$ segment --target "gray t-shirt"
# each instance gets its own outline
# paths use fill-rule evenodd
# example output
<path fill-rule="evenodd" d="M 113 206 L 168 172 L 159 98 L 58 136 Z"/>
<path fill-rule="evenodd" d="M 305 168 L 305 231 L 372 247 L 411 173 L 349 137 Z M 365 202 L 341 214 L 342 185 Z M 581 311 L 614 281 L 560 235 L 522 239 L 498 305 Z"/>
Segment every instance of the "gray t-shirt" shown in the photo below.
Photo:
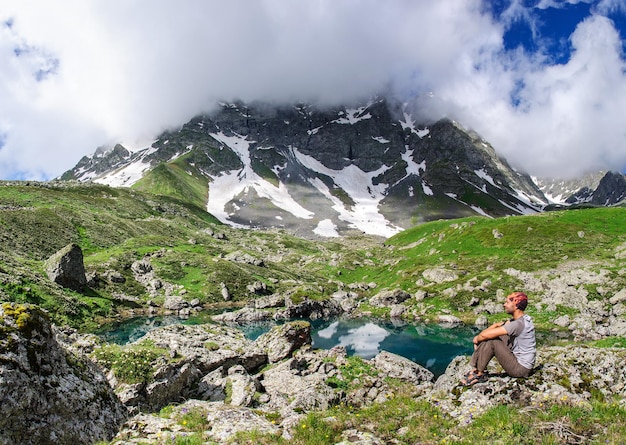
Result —
<path fill-rule="evenodd" d="M 515 356 L 519 364 L 528 369 L 532 369 L 534 367 L 536 355 L 535 329 L 531 317 L 526 314 L 516 320 L 512 320 L 503 325 L 509 336 L 509 347 Z"/>

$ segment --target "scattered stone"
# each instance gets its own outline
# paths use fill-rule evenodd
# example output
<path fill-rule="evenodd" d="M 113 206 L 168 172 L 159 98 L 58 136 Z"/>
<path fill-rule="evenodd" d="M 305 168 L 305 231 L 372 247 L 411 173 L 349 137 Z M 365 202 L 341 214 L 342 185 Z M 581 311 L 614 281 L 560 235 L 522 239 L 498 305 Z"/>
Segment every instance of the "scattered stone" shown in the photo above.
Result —
<path fill-rule="evenodd" d="M 265 267 L 264 260 L 256 258 L 249 254 L 240 252 L 234 252 L 229 254 L 225 258 L 226 260 L 235 262 L 245 264 L 253 265 L 259 267 Z"/>
<path fill-rule="evenodd" d="M 459 325 L 463 324 L 462 319 L 461 321 L 458 317 L 451 315 L 438 315 L 437 318 L 437 322 L 441 324 L 450 325 Z"/>
<path fill-rule="evenodd" d="M 313 300 L 306 297 L 302 302 L 288 306 L 275 312 L 273 319 L 278 320 L 303 319 L 312 319 L 312 320 L 336 317 L 344 312 L 342 306 L 336 301 L 332 299 L 320 300 Z"/>
<path fill-rule="evenodd" d="M 269 311 L 261 310 L 249 307 L 245 307 L 236 311 L 231 311 L 216 315 L 211 318 L 216 321 L 225 323 L 244 324 L 252 322 L 268 321 L 273 319 L 273 315 Z"/>
<path fill-rule="evenodd" d="M 402 304 L 396 304 L 391 307 L 390 315 L 389 313 L 390 318 L 401 318 L 405 311 L 406 311 L 406 307 Z"/>
<path fill-rule="evenodd" d="M 434 268 L 430 269 L 426 269 L 422 274 L 423 277 L 428 280 L 436 283 L 440 283 L 454 281 L 458 279 L 458 274 L 453 271 L 441 268 Z"/>
<path fill-rule="evenodd" d="M 255 282 L 251 284 L 246 286 L 247 289 L 250 293 L 260 295 L 264 294 L 267 292 L 267 288 L 266 284 L 260 281 L 255 281 Z"/>
<path fill-rule="evenodd" d="M 407 292 L 401 289 L 395 289 L 393 290 L 384 290 L 372 297 L 369 301 L 371 305 L 379 307 L 390 307 L 402 303 L 407 300 L 411 298 L 411 295 Z"/>
<path fill-rule="evenodd" d="M 477 317 L 474 324 L 476 327 L 483 328 L 489 325 L 488 319 L 485 315 L 481 315 Z"/>
<path fill-rule="evenodd" d="M 221 282 L 220 285 L 221 290 L 221 294 L 224 300 L 226 301 L 230 301 L 232 297 L 231 296 L 229 290 L 226 285 L 225 283 Z"/>
<path fill-rule="evenodd" d="M 164 309 L 178 312 L 185 308 L 189 308 L 189 303 L 180 296 L 166 296 L 165 300 L 163 305 Z"/>
<path fill-rule="evenodd" d="M 623 289 L 622 289 L 609 299 L 609 303 L 613 305 L 615 305 L 618 303 L 626 302 L 626 288 L 625 288 Z"/>
<path fill-rule="evenodd" d="M 257 309 L 266 309 L 271 308 L 284 307 L 286 303 L 285 300 L 285 296 L 278 293 L 277 293 L 264 297 L 256 298 L 254 301 L 254 307 Z"/>

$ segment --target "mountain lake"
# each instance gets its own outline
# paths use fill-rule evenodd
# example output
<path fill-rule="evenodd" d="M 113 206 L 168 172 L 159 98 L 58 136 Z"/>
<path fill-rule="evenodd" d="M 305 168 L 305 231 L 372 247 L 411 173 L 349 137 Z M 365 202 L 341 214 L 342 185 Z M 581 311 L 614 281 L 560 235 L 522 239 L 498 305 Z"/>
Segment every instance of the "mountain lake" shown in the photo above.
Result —
<path fill-rule="evenodd" d="M 424 324 L 413 324 L 376 319 L 360 318 L 356 319 L 311 320 L 313 348 L 328 349 L 340 345 L 346 348 L 348 355 L 356 355 L 369 360 L 383 350 L 403 356 L 427 368 L 437 376 L 441 375 L 455 356 L 472 354 L 473 346 L 470 339 L 479 331 L 475 328 L 466 326 L 452 327 L 434 323 Z M 159 327 L 177 323 L 194 325 L 209 322 L 210 315 L 200 314 L 185 319 L 174 315 L 157 316 L 153 317 L 143 316 L 104 325 L 94 333 L 109 342 L 123 345 L 138 340 L 151 330 Z M 254 340 L 279 322 L 262 322 L 236 326 L 249 340 Z"/>

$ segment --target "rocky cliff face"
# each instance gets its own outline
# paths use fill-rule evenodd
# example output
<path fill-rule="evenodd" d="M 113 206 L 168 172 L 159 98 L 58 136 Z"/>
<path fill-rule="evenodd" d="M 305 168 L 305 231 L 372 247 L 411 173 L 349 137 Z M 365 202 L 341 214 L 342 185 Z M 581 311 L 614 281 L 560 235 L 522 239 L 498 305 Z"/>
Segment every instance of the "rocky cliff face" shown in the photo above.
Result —
<path fill-rule="evenodd" d="M 109 439 L 114 436 L 126 416 L 126 410 L 114 393 L 101 371 L 90 362 L 67 351 L 56 340 L 55 330 L 51 326 L 47 316 L 39 309 L 26 305 L 3 303 L 0 307 L 0 405 L 0 444 L 86 444 Z"/>
<path fill-rule="evenodd" d="M 609 205 L 621 202 L 626 198 L 626 176 L 617 172 L 608 172 L 602 179 L 593 193 L 591 199 L 591 203 L 598 205 Z"/>
<path fill-rule="evenodd" d="M 404 106 L 381 99 L 353 108 L 319 109 L 303 104 L 279 108 L 265 104 L 224 104 L 216 113 L 196 117 L 177 131 L 164 133 L 151 147 L 133 154 L 117 146 L 109 152 L 83 159 L 75 168 L 64 175 L 65 179 L 91 180 L 112 185 L 155 184 L 163 180 L 159 166 L 170 165 L 187 172 L 184 181 L 196 180 L 209 189 L 203 202 L 208 210 L 224 222 L 235 226 L 278 227 L 290 229 L 301 235 L 336 236 L 354 229 L 371 234 L 389 236 L 404 228 L 433 219 L 452 218 L 478 214 L 498 216 L 537 212 L 548 202 L 529 177 L 513 170 L 486 141 L 452 121 L 444 120 L 434 123 L 416 122 Z M 178 181 L 168 185 L 179 189 L 185 186 Z"/>

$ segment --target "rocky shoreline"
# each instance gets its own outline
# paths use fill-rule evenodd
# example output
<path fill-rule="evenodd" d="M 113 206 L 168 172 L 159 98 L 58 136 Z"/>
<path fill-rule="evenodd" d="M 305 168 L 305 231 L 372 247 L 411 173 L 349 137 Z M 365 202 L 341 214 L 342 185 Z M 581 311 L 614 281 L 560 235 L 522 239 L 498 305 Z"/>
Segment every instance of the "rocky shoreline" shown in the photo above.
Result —
<path fill-rule="evenodd" d="M 32 306 L 4 303 L 0 312 L 0 377 L 1 405 L 0 427 L 2 443 L 90 443 L 105 440 L 118 444 L 162 443 L 164 438 L 186 433 L 180 420 L 186 412 L 200 413 L 207 427 L 202 436 L 216 443 L 225 443 L 239 431 L 261 431 L 288 438 L 306 413 L 344 403 L 359 407 L 385 402 L 394 397 L 395 384 L 408 386 L 414 397 L 436 405 L 459 424 L 466 424 L 491 407 L 500 404 L 530 407 L 545 403 L 569 404 L 582 407 L 588 407 L 593 397 L 620 398 L 620 405 L 626 409 L 626 377 L 623 372 L 626 350 L 622 348 L 594 348 L 577 344 L 539 348 L 537 367 L 529 379 L 516 379 L 501 375 L 494 363 L 489 381 L 467 388 L 458 385 L 460 378 L 469 369 L 468 356 L 457 357 L 437 380 L 430 371 L 402 357 L 383 351 L 371 360 L 359 359 L 360 375 L 353 375 L 355 362 L 342 347 L 329 350 L 312 350 L 310 325 L 306 322 L 289 322 L 274 328 L 254 341 L 247 340 L 237 328 L 212 324 L 191 326 L 173 325 L 155 329 L 135 343 L 116 349 L 103 343 L 98 337 L 52 326 L 44 312 Z M 136 379 L 131 373 L 143 370 Z M 170 416 L 159 415 L 166 409 Z"/>

